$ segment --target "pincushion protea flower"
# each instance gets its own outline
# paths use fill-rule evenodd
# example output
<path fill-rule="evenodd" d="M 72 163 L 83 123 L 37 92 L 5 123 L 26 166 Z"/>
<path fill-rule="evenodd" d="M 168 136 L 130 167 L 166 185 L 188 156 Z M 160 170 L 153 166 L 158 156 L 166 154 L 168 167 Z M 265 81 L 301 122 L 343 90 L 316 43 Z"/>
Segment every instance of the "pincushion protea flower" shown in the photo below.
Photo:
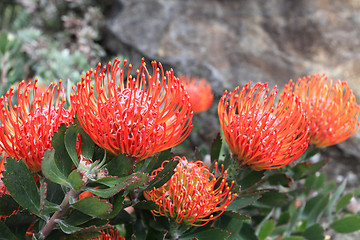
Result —
<path fill-rule="evenodd" d="M 275 107 L 274 104 L 277 91 L 275 86 L 270 92 L 267 88 L 267 84 L 257 83 L 251 88 L 249 81 L 239 92 L 239 87 L 235 88 L 233 92 L 229 93 L 225 92 L 219 102 L 218 107 L 218 113 L 221 126 L 226 140 L 234 156 L 242 166 L 246 166 L 256 170 L 270 169 L 283 167 L 303 154 L 307 147 L 309 142 L 307 121 L 300 99 L 291 92 L 285 92 L 280 96 L 279 101 Z"/>
<path fill-rule="evenodd" d="M 93 240 L 125 240 L 125 238 L 124 237 L 119 235 L 119 233 L 116 229 L 110 228 L 109 228 L 105 230 L 102 230 L 100 235 L 96 238 L 92 239 Z"/>
<path fill-rule="evenodd" d="M 234 182 L 229 186 L 226 181 L 227 171 L 224 172 L 223 165 L 221 175 L 216 178 L 218 169 L 217 162 L 215 166 L 215 172 L 213 175 L 202 161 L 188 162 L 185 157 L 181 158 L 176 156 L 180 160 L 171 179 L 166 183 L 162 187 L 144 192 L 145 199 L 154 201 L 158 205 L 158 209 L 151 212 L 155 215 L 161 215 L 169 217 L 179 223 L 182 222 L 186 224 L 197 226 L 202 226 L 206 224 L 210 221 L 220 216 L 226 209 L 229 204 L 235 199 L 236 195 L 231 192 Z M 164 163 L 169 161 L 164 161 L 161 167 L 152 172 L 152 176 L 156 176 L 163 168 Z"/>
<path fill-rule="evenodd" d="M 194 113 L 197 113 L 205 111 L 211 107 L 213 100 L 213 94 L 209 83 L 204 79 L 200 79 L 200 80 L 196 77 L 191 78 L 191 80 L 189 76 L 180 76 L 179 78 L 181 83 L 184 84 L 185 89 L 188 94 L 189 94 L 191 106 Z"/>
<path fill-rule="evenodd" d="M 288 89 L 293 89 L 294 93 L 301 98 L 305 110 L 308 116 L 310 125 L 310 144 L 318 148 L 322 148 L 339 143 L 344 141 L 355 133 L 359 127 L 359 120 L 360 107 L 357 103 L 354 95 L 347 82 L 338 80 L 334 82 L 333 79 L 328 80 L 328 79 L 325 75 L 315 74 L 316 75 L 299 78 L 296 84 L 291 81 L 284 87 Z"/>
<path fill-rule="evenodd" d="M 161 63 L 152 62 L 152 77 L 149 73 L 143 59 L 135 79 L 130 74 L 131 65 L 129 65 L 126 78 L 124 81 L 126 59 L 121 70 L 119 66 L 120 60 L 115 59 L 115 61 L 102 68 L 99 63 L 95 71 L 90 70 L 74 90 L 76 92 L 72 96 L 72 104 L 77 112 L 77 117 L 82 127 L 96 144 L 115 155 L 124 154 L 130 155 L 140 160 L 144 159 L 153 154 L 175 146 L 183 141 L 189 134 L 192 128 L 192 114 L 188 96 L 183 87 L 175 77 L 172 70 L 164 73 Z M 95 90 L 91 82 L 93 77 L 95 81 Z"/>
<path fill-rule="evenodd" d="M 5 170 L 4 166 L 6 158 L 7 157 L 6 154 L 4 154 L 0 162 L 0 197 L 6 193 L 6 189 L 4 184 L 2 180 L 3 176 L 3 171 Z M 2 155 L 2 153 L 0 150 L 0 155 Z"/>
<path fill-rule="evenodd" d="M 17 95 L 17 101 L 18 105 L 12 106 L 12 98 L 14 94 L 14 87 L 7 92 L 5 97 L 0 97 L 0 147 L 5 154 L 18 160 L 23 160 L 32 172 L 37 172 L 41 170 L 41 161 L 44 151 L 51 148 L 51 140 L 54 132 L 56 132 L 59 126 L 63 123 L 67 124 L 73 121 L 73 115 L 71 110 L 66 110 L 63 106 L 65 102 L 65 92 L 61 85 L 61 79 L 58 83 L 51 83 L 41 97 L 37 97 L 37 78 L 33 84 L 29 83 L 27 84 L 23 81 L 19 83 Z"/>

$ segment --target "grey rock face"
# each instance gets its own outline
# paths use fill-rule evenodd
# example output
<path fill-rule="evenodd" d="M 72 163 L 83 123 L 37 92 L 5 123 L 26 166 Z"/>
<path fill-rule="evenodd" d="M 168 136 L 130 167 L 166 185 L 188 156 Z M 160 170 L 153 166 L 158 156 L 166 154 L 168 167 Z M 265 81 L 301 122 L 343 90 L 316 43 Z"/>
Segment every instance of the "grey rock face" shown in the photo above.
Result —
<path fill-rule="evenodd" d="M 303 76 L 318 73 L 326 73 L 330 78 L 346 80 L 352 88 L 360 103 L 360 2 L 355 0 L 335 1 L 330 2 L 319 0 L 311 1 L 299 0 L 295 1 L 279 0 L 256 1 L 234 0 L 117 0 L 108 15 L 106 44 L 108 49 L 127 58 L 136 68 L 141 57 L 162 62 L 166 67 L 174 69 L 177 76 L 186 74 L 206 78 L 212 86 L 215 98 L 212 108 L 207 112 L 196 115 L 194 121 L 202 127 L 192 136 L 193 143 L 210 142 L 219 130 L 217 111 L 217 103 L 225 89 L 232 90 L 237 86 L 242 86 L 250 80 L 254 82 L 269 82 L 270 88 L 277 84 L 280 91 L 290 78 L 296 79 Z M 360 146 L 358 136 L 351 148 L 351 154 L 360 158 Z M 344 143 L 340 147 L 347 151 L 348 146 Z"/>

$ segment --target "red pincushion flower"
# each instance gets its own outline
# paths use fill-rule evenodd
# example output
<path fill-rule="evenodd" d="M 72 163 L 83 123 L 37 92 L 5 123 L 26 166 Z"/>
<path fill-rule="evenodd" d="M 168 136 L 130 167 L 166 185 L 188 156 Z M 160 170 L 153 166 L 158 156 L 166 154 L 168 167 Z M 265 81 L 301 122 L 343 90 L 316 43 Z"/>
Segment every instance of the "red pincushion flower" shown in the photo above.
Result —
<path fill-rule="evenodd" d="M 322 148 L 339 143 L 344 141 L 355 133 L 359 127 L 359 120 L 360 107 L 356 102 L 355 96 L 345 81 L 339 81 L 334 82 L 333 79 L 328 80 L 328 78 L 324 75 L 314 74 L 316 75 L 301 78 L 294 84 L 291 80 L 285 87 L 294 91 L 295 95 L 299 96 L 303 102 L 304 107 L 308 116 L 310 125 L 310 144 L 311 144 L 318 148 Z"/>
<path fill-rule="evenodd" d="M 200 79 L 200 80 L 196 77 L 191 78 L 191 81 L 189 76 L 182 76 L 180 77 L 179 78 L 181 83 L 184 84 L 185 89 L 188 94 L 189 94 L 191 106 L 194 113 L 197 113 L 202 112 L 207 110 L 211 107 L 213 100 L 213 95 L 210 84 L 204 79 Z"/>
<path fill-rule="evenodd" d="M 119 233 L 116 229 L 110 228 L 109 228 L 105 230 L 102 230 L 100 236 L 96 237 L 98 238 L 91 239 L 94 240 L 125 240 L 125 238 L 124 237 L 119 235 Z"/>
<path fill-rule="evenodd" d="M 126 59 L 120 71 L 119 66 L 120 60 L 115 59 L 114 63 L 102 68 L 99 63 L 95 71 L 90 70 L 73 91 L 77 91 L 72 96 L 72 104 L 77 112 L 77 117 L 82 127 L 96 144 L 115 155 L 122 154 L 132 155 L 139 160 L 144 159 L 153 154 L 175 146 L 183 141 L 189 134 L 192 128 L 192 114 L 188 96 L 183 87 L 175 77 L 172 70 L 164 73 L 161 63 L 152 62 L 153 73 L 152 77 L 148 71 L 143 60 L 135 78 L 130 75 L 131 64 L 129 65 L 127 77 L 124 81 Z M 93 77 L 95 81 L 95 90 L 91 83 Z"/>
<path fill-rule="evenodd" d="M 41 97 L 37 97 L 37 78 L 34 84 L 29 83 L 27 84 L 23 81 L 19 84 L 17 96 L 17 101 L 18 105 L 12 106 L 12 98 L 14 94 L 14 87 L 7 92 L 5 97 L 0 97 L 0 148 L 9 156 L 25 162 L 31 171 L 36 172 L 41 171 L 41 161 L 44 151 L 51 148 L 51 140 L 54 133 L 62 123 L 69 124 L 73 119 L 72 110 L 67 110 L 63 108 L 65 101 L 65 93 L 64 88 L 61 88 L 61 79 L 58 83 L 51 83 Z"/>
<path fill-rule="evenodd" d="M 154 201 L 158 205 L 158 209 L 151 212 L 155 215 L 161 215 L 169 217 L 179 223 L 182 222 L 186 224 L 197 226 L 202 226 L 206 224 L 210 221 L 218 217 L 225 211 L 227 207 L 235 198 L 236 194 L 231 193 L 234 181 L 230 185 L 226 182 L 227 172 L 223 172 L 223 165 L 221 174 L 217 177 L 217 162 L 215 166 L 215 172 L 213 175 L 202 161 L 188 162 L 185 157 L 174 157 L 180 160 L 175 170 L 175 173 L 168 182 L 159 188 L 144 192 L 145 199 Z M 169 161 L 164 161 L 161 167 L 153 171 L 151 175 L 156 176 L 163 168 L 163 164 Z"/>
<path fill-rule="evenodd" d="M 300 156 L 306 150 L 309 141 L 307 121 L 305 113 L 302 107 L 300 99 L 290 92 L 285 92 L 280 96 L 279 101 L 274 107 L 277 91 L 275 87 L 271 92 L 267 89 L 267 84 L 258 83 L 251 87 L 249 81 L 239 92 L 239 87 L 235 88 L 233 92 L 229 93 L 225 92 L 219 102 L 218 109 L 219 120 L 226 140 L 234 156 L 242 166 L 247 166 L 255 170 L 260 170 L 278 168 L 285 166 Z"/>

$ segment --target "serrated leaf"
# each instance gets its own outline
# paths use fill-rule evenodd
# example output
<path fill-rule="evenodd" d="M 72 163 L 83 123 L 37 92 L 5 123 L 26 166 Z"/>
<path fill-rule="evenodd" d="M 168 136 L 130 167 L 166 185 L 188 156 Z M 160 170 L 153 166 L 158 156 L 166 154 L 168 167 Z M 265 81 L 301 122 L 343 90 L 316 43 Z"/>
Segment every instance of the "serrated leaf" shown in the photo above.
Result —
<path fill-rule="evenodd" d="M 74 190 L 79 191 L 82 186 L 84 185 L 83 178 L 83 174 L 76 169 L 72 171 L 68 177 L 68 181 L 74 189 Z"/>
<path fill-rule="evenodd" d="M 302 235 L 308 240 L 319 240 L 324 239 L 324 230 L 322 226 L 321 228 L 321 225 L 317 223 L 318 224 L 315 224 L 306 229 Z"/>
<path fill-rule="evenodd" d="M 222 145 L 222 141 L 220 133 L 218 133 L 218 134 L 214 140 L 211 147 L 210 152 L 211 161 L 213 162 L 218 160 L 220 156 L 221 152 Z"/>
<path fill-rule="evenodd" d="M 342 209 L 347 206 L 350 202 L 351 198 L 353 197 L 353 193 L 348 193 L 344 195 L 339 199 L 339 201 L 337 203 L 336 208 L 336 212 L 340 211 Z"/>
<path fill-rule="evenodd" d="M 55 150 L 53 149 L 44 151 L 44 156 L 41 164 L 42 168 L 42 172 L 46 178 L 47 178 L 54 182 L 65 186 L 69 186 L 71 184 L 67 182 L 67 178 L 59 169 L 56 164 L 55 161 L 54 154 L 55 156 Z"/>
<path fill-rule="evenodd" d="M 17 210 L 19 206 L 19 204 L 8 194 L 4 194 L 4 195 L 0 197 L 0 216 L 7 216 L 13 213 L 13 211 Z"/>
<path fill-rule="evenodd" d="M 71 204 L 72 207 L 84 213 L 94 217 L 107 218 L 111 212 L 112 206 L 110 203 L 105 200 L 100 200 L 99 198 L 95 197 L 89 197 L 85 198 L 75 202 L 76 203 Z"/>
<path fill-rule="evenodd" d="M 118 178 L 111 181 L 97 181 L 103 183 L 110 187 L 108 188 L 93 188 L 87 187 L 84 189 L 100 197 L 104 198 L 108 198 L 112 196 L 113 196 L 121 191 L 125 190 L 129 191 L 139 187 L 143 185 L 147 182 L 148 178 L 147 179 L 147 174 L 143 173 L 135 173 L 127 177 Z"/>
<path fill-rule="evenodd" d="M 36 185 L 34 178 L 34 174 L 30 172 L 26 165 L 23 161 L 18 161 L 11 157 L 6 159 L 5 170 L 3 173 L 3 183 L 5 184 L 6 188 L 15 201 L 23 207 L 28 209 L 34 214 L 39 216 L 40 207 L 40 200 L 39 191 Z"/>
<path fill-rule="evenodd" d="M 205 230 L 193 233 L 187 234 L 185 234 L 178 239 L 181 240 L 191 240 L 195 238 L 198 239 L 226 239 L 230 234 L 228 231 L 216 228 L 211 228 Z"/>
<path fill-rule="evenodd" d="M 123 203 L 124 199 L 123 192 L 121 192 L 114 196 L 111 202 L 111 203 L 113 206 L 112 211 L 109 216 L 108 218 L 110 219 L 115 217 L 115 216 L 119 214 L 119 213 L 123 207 Z"/>
<path fill-rule="evenodd" d="M 135 158 L 121 154 L 114 158 L 108 163 L 106 167 L 108 170 L 110 175 L 115 176 L 121 177 L 128 176 L 134 172 L 135 165 Z"/>
<path fill-rule="evenodd" d="M 73 226 L 68 224 L 64 221 L 59 219 L 58 224 L 63 232 L 67 234 L 72 234 L 82 232 L 97 232 L 100 230 L 105 229 L 111 227 L 110 225 L 100 226 L 98 226 L 82 227 Z"/>
<path fill-rule="evenodd" d="M 330 225 L 330 228 L 337 232 L 338 233 L 349 233 L 354 232 L 360 230 L 360 216 L 350 215 L 352 216 L 346 216 L 342 218 L 337 220 Z"/>

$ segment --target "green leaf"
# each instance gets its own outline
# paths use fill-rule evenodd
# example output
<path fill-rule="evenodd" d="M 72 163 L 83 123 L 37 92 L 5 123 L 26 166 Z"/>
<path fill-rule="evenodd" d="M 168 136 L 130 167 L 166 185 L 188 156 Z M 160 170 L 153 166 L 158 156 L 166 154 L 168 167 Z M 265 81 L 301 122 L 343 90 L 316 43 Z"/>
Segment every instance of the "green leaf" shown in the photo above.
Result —
<path fill-rule="evenodd" d="M 171 149 L 168 149 L 161 152 L 150 159 L 150 158 L 147 160 L 145 161 L 149 161 L 149 162 L 146 168 L 145 172 L 151 173 L 154 170 L 160 167 L 161 167 L 161 165 L 164 161 L 168 160 L 168 161 L 172 159 L 172 156 Z"/>
<path fill-rule="evenodd" d="M 337 220 L 330 225 L 330 228 L 337 232 L 338 233 L 349 233 L 354 232 L 360 230 L 360 216 L 356 216 L 352 215 L 350 216 L 346 216 L 342 218 Z"/>
<path fill-rule="evenodd" d="M 219 132 L 217 136 L 214 140 L 211 147 L 210 151 L 211 161 L 213 162 L 218 160 L 220 156 L 221 152 L 222 145 L 222 141 L 220 133 Z"/>
<path fill-rule="evenodd" d="M 5 194 L 1 197 L 0 198 L 0 216 L 7 216 L 12 214 L 13 212 L 14 211 L 18 209 L 19 205 L 9 194 Z"/>
<path fill-rule="evenodd" d="M 74 190 L 79 191 L 81 187 L 85 186 L 84 185 L 83 178 L 83 174 L 76 169 L 72 171 L 68 177 L 68 181 L 74 189 Z"/>
<path fill-rule="evenodd" d="M 191 240 L 195 238 L 198 239 L 226 239 L 229 235 L 230 237 L 230 233 L 224 230 L 216 228 L 209 228 L 211 229 L 206 229 L 206 230 L 188 234 L 185 234 L 178 239 L 181 240 Z"/>
<path fill-rule="evenodd" d="M 342 209 L 347 206 L 350 202 L 351 198 L 353 197 L 353 193 L 348 193 L 344 195 L 339 199 L 339 201 L 337 203 L 336 208 L 336 212 L 340 211 Z"/>
<path fill-rule="evenodd" d="M 10 230 L 6 225 L 4 222 L 0 221 L 0 240 L 18 240 L 18 239 Z"/>
<path fill-rule="evenodd" d="M 174 159 L 170 160 L 170 161 L 163 165 L 164 169 L 157 173 L 157 174 L 154 178 L 149 184 L 147 188 L 144 190 L 150 190 L 154 188 L 158 188 L 165 184 L 168 180 L 169 181 L 172 176 L 175 172 L 174 170 L 176 167 L 179 161 L 180 160 Z"/>
<path fill-rule="evenodd" d="M 285 203 L 288 202 L 288 197 L 289 197 L 286 193 L 282 193 L 276 190 L 271 189 L 266 192 L 263 193 L 262 196 L 254 205 L 264 207 L 271 207 L 269 208 L 280 206 Z"/>
<path fill-rule="evenodd" d="M 245 221 L 246 220 L 250 220 L 251 218 L 249 216 L 242 214 L 238 212 L 230 211 L 224 211 L 224 215 L 231 217 L 233 219 L 237 219 Z"/>
<path fill-rule="evenodd" d="M 287 237 L 281 238 L 281 240 L 306 240 L 306 239 L 300 236 L 291 236 Z"/>
<path fill-rule="evenodd" d="M 39 218 L 30 213 L 28 210 L 21 210 L 10 216 L 5 219 L 5 223 L 10 230 L 18 236 L 25 236 L 25 234 L 30 225 L 36 220 L 39 220 Z"/>
<path fill-rule="evenodd" d="M 322 225 L 318 224 L 319 223 L 315 224 L 306 229 L 302 235 L 308 240 L 319 240 L 324 239 L 324 230 L 321 226 Z"/>
<path fill-rule="evenodd" d="M 244 190 L 256 184 L 264 177 L 264 172 L 266 171 L 257 171 L 253 170 L 249 169 L 251 170 L 246 170 L 241 172 L 240 177 L 240 181 L 238 181 L 238 183 L 241 187 Z"/>
<path fill-rule="evenodd" d="M 2 31 L 0 35 L 0 50 L 2 54 L 5 54 L 7 46 L 7 35 L 6 31 Z"/>
<path fill-rule="evenodd" d="M 66 136 L 65 133 L 67 129 L 65 124 L 61 124 L 57 131 L 53 135 L 51 144 L 54 149 L 55 149 L 54 160 L 58 169 L 64 176 L 68 176 L 70 173 L 73 166 L 73 163 L 70 157 L 67 152 L 65 145 L 64 140 Z"/>
<path fill-rule="evenodd" d="M 58 224 L 63 232 L 67 234 L 72 234 L 82 232 L 97 232 L 100 230 L 105 229 L 110 227 L 110 225 L 99 226 L 95 226 L 85 227 L 86 228 L 82 227 L 73 226 L 68 224 L 64 221 L 59 219 Z"/>
<path fill-rule="evenodd" d="M 93 219 L 95 217 L 90 216 L 79 211 L 75 211 L 66 219 L 62 221 L 67 225 L 76 226 L 84 224 L 89 221 Z"/>
<path fill-rule="evenodd" d="M 290 168 L 290 169 L 293 173 L 292 177 L 296 180 L 306 177 L 306 173 L 305 175 L 306 170 L 310 168 L 311 164 L 310 162 L 306 161 L 307 162 L 302 162 L 296 165 L 295 166 Z"/>
<path fill-rule="evenodd" d="M 254 193 L 248 194 L 245 195 L 241 194 L 230 203 L 227 208 L 227 211 L 237 211 L 252 204 L 261 197 L 261 193 L 263 192 L 258 192 Z"/>
<path fill-rule="evenodd" d="M 139 187 L 145 184 L 148 180 L 147 174 L 145 173 L 135 173 L 127 177 L 118 178 L 111 181 L 97 181 L 103 183 L 108 186 L 110 187 L 108 188 L 94 188 L 86 187 L 85 190 L 87 190 L 96 195 L 103 198 L 108 198 L 112 196 L 113 196 L 121 191 L 125 190 L 129 191 Z"/>
<path fill-rule="evenodd" d="M 56 164 L 54 156 L 55 154 L 55 149 L 51 149 L 44 151 L 44 156 L 41 164 L 42 168 L 42 172 L 46 178 L 47 178 L 54 182 L 65 186 L 66 185 L 70 186 L 70 183 L 66 180 L 68 179 L 64 175 L 59 169 Z"/>
<path fill-rule="evenodd" d="M 95 197 L 88 197 L 86 198 L 85 198 L 75 202 L 76 203 L 71 204 L 72 207 L 84 213 L 94 217 L 107 218 L 109 215 L 111 211 L 112 205 L 108 202 L 104 200 L 100 200 L 99 198 Z"/>
<path fill-rule="evenodd" d="M 157 204 L 155 202 L 151 201 L 144 200 L 139 202 L 132 206 L 135 207 L 133 208 L 144 209 L 149 210 L 153 210 L 158 208 Z"/>
<path fill-rule="evenodd" d="M 238 239 L 245 240 L 258 240 L 257 236 L 255 234 L 254 228 L 249 224 L 244 222 L 242 226 L 241 231 L 239 233 L 240 238 Z"/>
<path fill-rule="evenodd" d="M 113 198 L 111 202 L 112 206 L 113 204 L 112 211 L 108 218 L 110 219 L 115 217 L 115 216 L 119 214 L 119 213 L 123 207 L 123 203 L 124 199 L 123 192 L 119 192 L 121 193 L 116 194 Z"/>
<path fill-rule="evenodd" d="M 281 185 L 285 187 L 291 187 L 294 182 L 290 175 L 283 173 L 277 173 L 273 174 L 268 177 L 268 181 L 270 184 L 271 185 Z"/>
<path fill-rule="evenodd" d="M 307 217 L 308 223 L 310 225 L 314 224 L 319 221 L 329 201 L 330 196 L 328 195 L 330 194 L 323 195 L 321 194 L 307 201 L 305 208 L 304 213 Z"/>
<path fill-rule="evenodd" d="M 76 128 L 81 137 L 81 156 L 82 154 L 85 158 L 92 159 L 92 158 L 94 154 L 95 145 L 93 141 L 89 135 L 81 128 L 81 124 L 79 122 L 77 118 L 76 117 L 75 122 Z"/>
<path fill-rule="evenodd" d="M 3 181 L 8 191 L 15 201 L 23 207 L 28 209 L 34 214 L 39 216 L 40 208 L 40 200 L 39 191 L 35 182 L 34 178 L 34 174 L 30 172 L 26 165 L 23 161 L 18 161 L 11 157 L 6 159 L 5 170 L 3 173 Z"/>
<path fill-rule="evenodd" d="M 259 240 L 265 240 L 267 236 L 269 236 L 274 228 L 275 222 L 274 220 L 269 220 L 265 222 L 261 229 L 259 233 Z"/>
<path fill-rule="evenodd" d="M 67 131 L 66 129 L 66 134 L 64 140 L 64 142 L 67 152 L 69 155 L 72 161 L 75 165 L 77 167 L 79 163 L 79 160 L 77 155 L 77 151 L 76 149 L 78 132 L 76 127 L 72 124 L 71 123 L 68 127 Z"/>
<path fill-rule="evenodd" d="M 310 168 L 307 169 L 304 174 L 306 175 L 310 175 L 314 174 L 318 171 L 325 165 L 329 162 L 329 159 L 323 159 L 325 160 L 321 160 L 318 162 L 311 164 Z"/>
<path fill-rule="evenodd" d="M 134 172 L 135 165 L 135 158 L 121 154 L 114 158 L 108 163 L 106 167 L 108 170 L 110 175 L 115 176 L 121 177 L 130 175 L 131 174 Z"/>
<path fill-rule="evenodd" d="M 345 190 L 346 184 L 347 183 L 346 178 L 340 185 L 335 192 L 331 198 L 329 204 L 327 208 L 327 212 L 328 216 L 332 217 L 332 212 L 336 202 L 337 202 L 340 197 L 340 196 L 343 192 Z M 332 218 L 331 221 L 333 220 Z"/>

